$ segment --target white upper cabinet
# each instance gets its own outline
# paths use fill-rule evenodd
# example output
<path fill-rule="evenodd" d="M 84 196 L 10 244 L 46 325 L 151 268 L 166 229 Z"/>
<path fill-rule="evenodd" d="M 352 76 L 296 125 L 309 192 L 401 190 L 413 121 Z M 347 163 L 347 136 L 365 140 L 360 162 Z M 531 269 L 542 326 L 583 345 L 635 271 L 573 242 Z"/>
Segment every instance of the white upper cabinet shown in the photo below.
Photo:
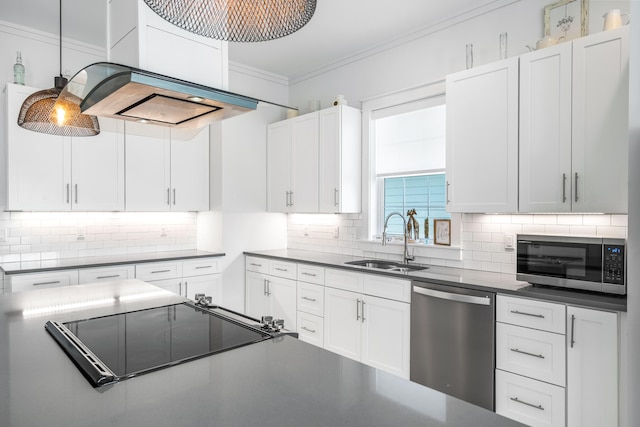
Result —
<path fill-rule="evenodd" d="M 198 130 L 179 130 L 158 126 L 126 122 L 126 208 L 130 211 L 200 211 L 209 209 L 209 132 L 208 127 Z"/>
<path fill-rule="evenodd" d="M 22 103 L 36 88 L 7 84 L 5 92 L 7 119 L 6 133 L 7 163 L 7 210 L 63 211 L 67 210 L 116 211 L 124 209 L 124 145 L 122 135 L 122 123 L 116 120 L 100 119 L 101 134 L 91 137 L 63 137 L 30 131 L 17 126 L 17 117 Z"/>
<path fill-rule="evenodd" d="M 628 27 L 619 30 L 603 32 L 524 55 L 520 59 L 520 158 L 519 211 L 524 212 L 590 212 L 627 213 L 628 169 L 626 158 L 628 154 Z"/>
<path fill-rule="evenodd" d="M 318 113 L 315 112 L 272 124 L 268 126 L 267 151 L 267 210 L 273 212 L 287 212 L 318 213 Z"/>
<path fill-rule="evenodd" d="M 361 211 L 361 112 L 357 109 L 345 106 L 338 106 L 319 111 L 319 118 L 319 209 L 320 213 L 357 213 Z"/>
<path fill-rule="evenodd" d="M 446 162 L 447 188 L 447 210 L 451 212 L 488 212 L 497 213 L 517 211 L 518 184 L 518 58 L 512 58 L 449 75 L 446 80 L 447 118 L 446 131 L 447 135 Z"/>
<path fill-rule="evenodd" d="M 628 116 L 629 94 L 629 27 L 625 26 L 617 30 L 598 33 L 573 41 L 572 166 L 575 189 L 572 199 L 574 211 L 585 212 L 626 213 L 628 196 Z"/>

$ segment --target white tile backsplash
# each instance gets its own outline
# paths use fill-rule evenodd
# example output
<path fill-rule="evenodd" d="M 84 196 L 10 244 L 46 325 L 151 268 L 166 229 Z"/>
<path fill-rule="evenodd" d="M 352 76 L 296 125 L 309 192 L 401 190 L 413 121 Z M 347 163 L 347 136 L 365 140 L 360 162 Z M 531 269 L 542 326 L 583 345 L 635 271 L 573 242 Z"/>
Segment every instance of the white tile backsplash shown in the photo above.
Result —
<path fill-rule="evenodd" d="M 419 246 L 413 246 L 417 261 L 431 264 L 511 274 L 515 274 L 516 260 L 515 249 L 504 249 L 504 239 L 506 234 L 540 234 L 579 235 L 627 238 L 627 215 L 552 214 L 517 214 L 509 215 L 487 214 L 461 214 L 458 225 L 461 237 L 460 248 L 449 249 Z M 383 247 L 380 243 L 359 239 L 367 234 L 365 222 L 361 214 L 326 215 L 288 215 L 288 248 L 375 258 L 401 260 L 403 248 L 401 244 L 391 244 Z M 339 227 L 339 237 L 334 237 L 335 227 Z"/>

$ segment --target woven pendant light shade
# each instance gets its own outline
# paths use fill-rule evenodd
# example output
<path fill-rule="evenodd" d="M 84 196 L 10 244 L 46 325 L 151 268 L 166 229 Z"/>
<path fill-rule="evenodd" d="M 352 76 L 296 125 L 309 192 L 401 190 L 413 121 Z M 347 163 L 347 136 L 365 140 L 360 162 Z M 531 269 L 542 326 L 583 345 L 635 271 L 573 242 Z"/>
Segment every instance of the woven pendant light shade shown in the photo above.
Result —
<path fill-rule="evenodd" d="M 145 0 L 146 4 L 161 17 L 171 23 L 187 31 L 206 37 L 221 40 L 236 42 L 256 42 L 276 39 L 292 34 L 304 26 L 312 17 L 316 8 L 316 0 Z"/>
<path fill-rule="evenodd" d="M 24 101 L 18 116 L 18 125 L 26 129 L 47 134 L 78 137 L 79 136 L 93 136 L 100 133 L 99 122 L 95 116 L 87 115 L 81 113 L 79 105 L 69 102 L 59 103 L 57 109 L 55 106 L 62 88 L 53 88 L 36 92 L 31 95 Z"/>

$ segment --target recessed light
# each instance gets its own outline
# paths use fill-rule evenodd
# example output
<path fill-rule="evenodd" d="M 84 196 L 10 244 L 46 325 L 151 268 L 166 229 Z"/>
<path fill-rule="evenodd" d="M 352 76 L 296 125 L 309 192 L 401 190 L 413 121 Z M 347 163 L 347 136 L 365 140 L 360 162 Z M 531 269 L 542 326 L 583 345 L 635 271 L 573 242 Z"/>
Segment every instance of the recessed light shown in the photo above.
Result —
<path fill-rule="evenodd" d="M 149 120 L 145 119 L 138 119 L 137 122 L 142 124 L 146 124 L 149 123 Z"/>
<path fill-rule="evenodd" d="M 196 96 L 192 96 L 188 98 L 191 101 L 196 102 L 200 102 L 204 101 L 204 98 Z"/>

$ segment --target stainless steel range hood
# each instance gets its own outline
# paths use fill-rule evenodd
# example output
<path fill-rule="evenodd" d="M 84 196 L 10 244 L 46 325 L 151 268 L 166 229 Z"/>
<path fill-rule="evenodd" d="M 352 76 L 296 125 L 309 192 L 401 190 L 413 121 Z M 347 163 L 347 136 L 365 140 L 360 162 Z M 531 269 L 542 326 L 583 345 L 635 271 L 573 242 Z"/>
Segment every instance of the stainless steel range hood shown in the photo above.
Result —
<path fill-rule="evenodd" d="M 180 128 L 200 128 L 210 123 L 238 115 L 256 109 L 260 100 L 127 66 L 105 62 L 101 62 L 87 66 L 72 78 L 60 94 L 59 99 L 79 105 L 83 113 L 92 115 Z"/>

